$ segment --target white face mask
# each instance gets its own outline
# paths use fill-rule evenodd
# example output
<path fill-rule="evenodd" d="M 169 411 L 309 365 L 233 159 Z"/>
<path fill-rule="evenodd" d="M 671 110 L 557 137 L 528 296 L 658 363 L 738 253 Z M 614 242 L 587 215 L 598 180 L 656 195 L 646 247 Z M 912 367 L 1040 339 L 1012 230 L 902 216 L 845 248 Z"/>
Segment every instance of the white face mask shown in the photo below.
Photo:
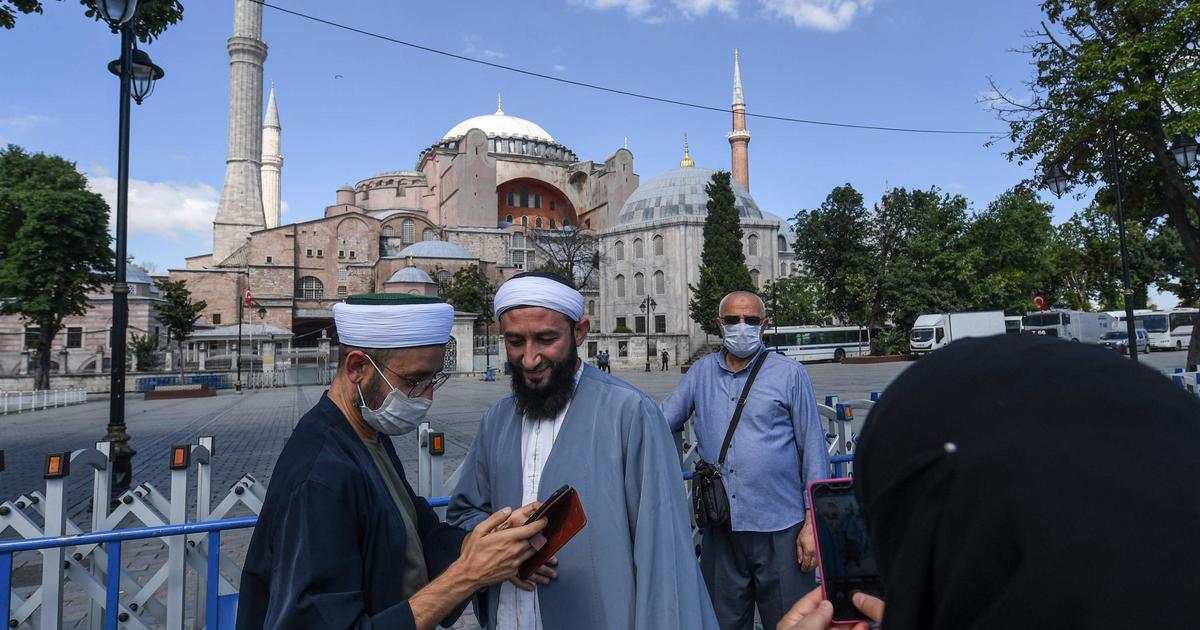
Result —
<path fill-rule="evenodd" d="M 376 431 L 391 436 L 406 434 L 415 429 L 424 420 L 433 400 L 422 397 L 412 398 L 403 394 L 391 384 L 369 355 L 365 355 L 379 374 L 392 390 L 386 397 L 378 409 L 372 410 L 367 406 L 360 387 L 356 385 L 362 403 L 360 409 L 363 420 Z"/>
<path fill-rule="evenodd" d="M 732 325 L 723 325 L 724 339 L 724 346 L 730 353 L 739 358 L 749 357 L 759 350 L 761 343 L 761 326 L 740 323 Z"/>

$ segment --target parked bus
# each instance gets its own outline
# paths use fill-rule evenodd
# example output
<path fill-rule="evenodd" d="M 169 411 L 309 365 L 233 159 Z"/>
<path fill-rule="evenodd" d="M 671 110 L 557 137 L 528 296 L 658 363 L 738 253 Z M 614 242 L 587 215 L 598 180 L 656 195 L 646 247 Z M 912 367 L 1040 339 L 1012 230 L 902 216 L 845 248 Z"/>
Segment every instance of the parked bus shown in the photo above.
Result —
<path fill-rule="evenodd" d="M 1172 309 L 1168 312 L 1169 336 L 1173 347 L 1178 350 L 1183 350 L 1188 347 L 1193 330 L 1193 326 L 1200 317 L 1200 309 L 1183 307 Z"/>
<path fill-rule="evenodd" d="M 822 361 L 828 360 L 841 361 L 844 357 L 866 356 L 870 354 L 870 335 L 868 329 L 850 326 L 821 327 L 813 326 L 788 326 L 768 329 L 763 335 L 764 345 L 771 350 L 801 362 Z"/>
<path fill-rule="evenodd" d="M 1042 312 L 1035 311 L 1027 313 L 1022 320 L 1023 331 L 1027 334 L 1037 334 L 1057 337 L 1061 339 L 1096 344 L 1105 333 L 1118 327 L 1116 320 L 1106 313 L 1098 313 L 1064 310 L 1050 310 Z"/>
<path fill-rule="evenodd" d="M 1150 350 L 1170 350 L 1176 347 L 1175 343 L 1171 336 L 1169 322 L 1169 315 L 1165 312 L 1146 309 L 1136 309 L 1133 314 L 1138 328 L 1145 329 L 1149 337 L 1149 344 Z M 1126 315 L 1124 311 L 1111 311 L 1106 312 L 1117 321 L 1116 329 L 1125 330 Z"/>

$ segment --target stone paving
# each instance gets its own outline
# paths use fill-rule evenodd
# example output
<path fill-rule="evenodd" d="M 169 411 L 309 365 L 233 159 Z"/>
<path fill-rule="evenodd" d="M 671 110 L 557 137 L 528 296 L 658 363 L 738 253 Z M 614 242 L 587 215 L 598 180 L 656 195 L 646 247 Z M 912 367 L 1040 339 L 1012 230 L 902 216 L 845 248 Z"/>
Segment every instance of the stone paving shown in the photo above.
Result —
<path fill-rule="evenodd" d="M 134 483 L 149 482 L 165 494 L 169 491 L 167 460 L 170 445 L 194 443 L 200 436 L 214 436 L 213 489 L 217 500 L 247 471 L 263 482 L 269 481 L 273 463 L 296 422 L 323 394 L 321 385 L 234 393 L 227 390 L 212 398 L 146 401 L 133 394 L 127 401 L 127 422 L 133 445 L 139 452 L 134 461 Z M 0 449 L 5 450 L 6 470 L 0 473 L 0 501 L 13 498 L 22 493 L 45 488 L 40 471 L 47 452 L 88 448 L 103 435 L 108 418 L 107 397 L 93 396 L 89 402 L 74 406 L 0 417 Z M 498 374 L 498 381 L 486 382 L 474 377 L 455 377 L 438 392 L 429 417 L 432 427 L 446 434 L 445 474 L 455 470 L 467 452 L 484 409 L 508 392 L 507 377 Z M 819 399 L 834 393 L 846 400 L 862 399 L 881 389 L 911 364 L 907 362 L 863 365 L 820 364 L 807 366 Z M 139 582 L 148 578 L 166 558 L 166 546 L 156 541 L 127 545 L 124 556 L 127 567 Z M 617 371 L 614 375 L 633 384 L 658 401 L 665 397 L 680 379 L 679 369 L 664 371 Z M 68 515 L 78 522 L 88 522 L 91 475 L 82 472 L 68 482 Z M 13 577 L 19 593 L 27 594 L 40 578 L 40 555 L 34 553 L 18 555 Z M 417 456 L 416 433 L 393 438 L 410 482 L 416 482 Z M 68 584 L 64 627 L 80 627 L 88 607 L 82 592 Z M 251 532 L 238 531 L 225 534 L 222 548 L 239 567 Z M 1151 354 L 1146 363 L 1163 370 L 1183 365 L 1184 353 Z M 477 627 L 469 613 L 455 628 Z"/>

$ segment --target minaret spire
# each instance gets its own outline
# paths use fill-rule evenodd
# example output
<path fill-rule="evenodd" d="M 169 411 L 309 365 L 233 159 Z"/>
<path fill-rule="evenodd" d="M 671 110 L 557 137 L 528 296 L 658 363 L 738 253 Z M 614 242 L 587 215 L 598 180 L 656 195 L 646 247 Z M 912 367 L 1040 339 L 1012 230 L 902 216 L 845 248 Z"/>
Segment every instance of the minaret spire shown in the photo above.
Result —
<path fill-rule="evenodd" d="M 281 169 L 284 161 L 281 152 L 281 126 L 277 108 L 274 84 L 272 83 L 269 94 L 267 108 L 262 131 L 261 186 L 266 228 L 278 227 L 281 222 Z"/>
<path fill-rule="evenodd" d="M 267 55 L 267 46 L 261 41 L 262 23 L 262 4 L 253 0 L 234 0 L 234 32 L 227 44 L 230 61 L 230 89 L 228 123 L 227 163 L 222 194 L 214 222 L 213 264 L 218 264 L 247 242 L 251 232 L 263 229 L 265 225 L 261 180 L 263 93 L 263 64 Z"/>
<path fill-rule="evenodd" d="M 748 191 L 749 187 L 748 146 L 750 139 L 750 133 L 745 127 L 746 110 L 740 71 L 740 52 L 735 48 L 735 57 L 732 107 L 732 130 L 726 135 L 731 147 L 731 162 L 732 178 Z"/>
<path fill-rule="evenodd" d="M 497 99 L 497 109 L 494 115 L 505 115 L 502 109 L 502 95 L 498 92 Z"/>
<path fill-rule="evenodd" d="M 684 137 L 684 156 L 680 163 L 680 168 L 691 168 L 695 166 L 695 164 L 690 155 L 687 135 L 685 132 Z"/>

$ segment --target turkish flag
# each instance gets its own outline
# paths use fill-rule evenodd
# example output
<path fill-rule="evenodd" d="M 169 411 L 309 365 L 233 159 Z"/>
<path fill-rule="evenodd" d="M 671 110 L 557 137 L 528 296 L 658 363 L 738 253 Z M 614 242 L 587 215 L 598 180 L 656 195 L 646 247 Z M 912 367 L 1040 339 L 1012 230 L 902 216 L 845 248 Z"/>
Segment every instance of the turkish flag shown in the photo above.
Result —
<path fill-rule="evenodd" d="M 244 298 L 244 302 L 245 306 L 251 306 L 252 302 L 251 291 L 247 288 Z"/>
<path fill-rule="evenodd" d="M 1047 305 L 1045 297 L 1041 295 L 1037 295 L 1032 299 L 1035 305 L 1040 312 L 1046 310 Z"/>

